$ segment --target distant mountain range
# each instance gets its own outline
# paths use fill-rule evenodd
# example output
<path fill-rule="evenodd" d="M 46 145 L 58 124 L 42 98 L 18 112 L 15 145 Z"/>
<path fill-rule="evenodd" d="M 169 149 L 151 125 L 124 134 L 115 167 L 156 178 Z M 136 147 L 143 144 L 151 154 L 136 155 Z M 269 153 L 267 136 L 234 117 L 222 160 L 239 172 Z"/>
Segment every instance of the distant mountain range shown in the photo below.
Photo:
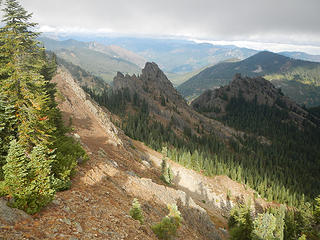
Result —
<path fill-rule="evenodd" d="M 279 54 L 289 57 L 293 58 L 307 61 L 320 62 L 320 55 L 313 55 L 302 52 L 280 52 Z"/>
<path fill-rule="evenodd" d="M 145 60 L 140 56 L 130 51 L 114 45 L 108 46 L 94 42 L 83 42 L 71 39 L 63 41 L 59 41 L 47 38 L 40 38 L 47 50 L 55 52 L 57 56 L 82 68 L 87 71 L 92 73 L 97 76 L 100 77 L 107 82 L 111 82 L 118 71 L 131 74 L 140 72 Z"/>
<path fill-rule="evenodd" d="M 84 41 L 88 42 L 93 41 L 106 45 L 116 45 L 129 50 L 141 56 L 148 61 L 152 62 L 156 62 L 163 71 L 167 73 L 182 74 L 195 71 L 206 66 L 215 64 L 221 61 L 232 58 L 236 58 L 240 60 L 244 59 L 258 52 L 258 51 L 250 49 L 237 47 L 232 45 L 228 46 L 215 45 L 207 43 L 197 43 L 193 41 L 186 40 L 172 39 L 139 38 L 137 37 L 101 37 L 79 36 L 65 36 L 58 39 L 64 40 L 72 38 L 80 41 Z"/>
<path fill-rule="evenodd" d="M 320 83 L 320 63 L 299 60 L 287 57 L 272 52 L 262 51 L 244 60 L 236 62 L 222 62 L 211 67 L 207 68 L 191 78 L 179 86 L 178 89 L 186 98 L 191 99 L 195 98 L 208 89 L 213 89 L 228 84 L 236 73 L 251 77 L 263 76 L 268 80 L 272 81 L 277 87 L 281 87 L 284 93 L 296 101 L 300 104 L 304 104 L 308 106 L 315 106 L 320 104 L 320 93 L 319 89 Z"/>

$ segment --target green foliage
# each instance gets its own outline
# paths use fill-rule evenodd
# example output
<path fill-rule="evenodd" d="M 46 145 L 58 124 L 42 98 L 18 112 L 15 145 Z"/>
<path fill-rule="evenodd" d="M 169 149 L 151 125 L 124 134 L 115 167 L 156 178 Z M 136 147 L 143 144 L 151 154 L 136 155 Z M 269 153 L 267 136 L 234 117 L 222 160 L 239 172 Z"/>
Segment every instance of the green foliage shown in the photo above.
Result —
<path fill-rule="evenodd" d="M 319 224 L 320 224 L 320 194 L 315 200 L 316 202 L 314 212 L 315 221 Z"/>
<path fill-rule="evenodd" d="M 15 130 L 16 126 L 15 124 L 16 122 L 14 114 L 15 114 L 14 106 L 11 104 L 9 99 L 5 100 L 4 96 L 0 96 L 0 181 L 3 180 L 3 174 L 2 167 L 5 163 L 5 159 L 9 148 L 9 144 L 15 137 Z"/>
<path fill-rule="evenodd" d="M 250 136 L 244 136 L 226 146 L 213 132 L 207 135 L 197 136 L 193 135 L 190 128 L 184 128 L 184 136 L 177 136 L 172 129 L 178 124 L 173 120 L 166 126 L 150 117 L 147 103 L 135 93 L 132 100 L 129 93 L 119 92 L 114 95 L 98 96 L 91 92 L 92 96 L 102 105 L 121 115 L 123 119 L 121 127 L 129 137 L 144 142 L 153 149 L 161 151 L 163 146 L 168 146 L 168 155 L 170 159 L 179 163 L 188 168 L 203 172 L 206 176 L 226 175 L 234 180 L 244 183 L 257 191 L 261 197 L 287 204 L 298 206 L 303 192 L 310 200 L 314 194 L 318 194 L 320 185 L 320 179 L 316 177 L 320 167 L 317 161 L 320 149 L 315 146 L 320 146 L 319 131 L 307 125 L 304 133 L 292 125 L 279 123 L 282 119 L 285 120 L 287 116 L 286 112 L 267 107 L 259 107 L 254 104 L 247 104 L 242 101 L 233 100 L 233 104 L 230 108 L 237 109 L 234 114 L 226 117 L 225 122 L 240 129 L 251 132 Z M 256 135 L 266 134 L 268 138 L 272 141 L 272 145 L 262 144 L 257 141 Z M 135 109 L 136 113 L 129 112 L 126 116 L 126 107 L 131 105 Z M 239 109 L 244 110 L 242 114 Z"/>
<path fill-rule="evenodd" d="M 304 234 L 302 235 L 297 239 L 300 240 L 307 240 L 306 235 Z"/>
<path fill-rule="evenodd" d="M 161 164 L 161 179 L 167 184 L 172 184 L 173 178 L 174 176 L 171 167 L 167 162 L 167 147 L 163 147 L 162 154 L 163 156 Z"/>
<path fill-rule="evenodd" d="M 249 240 L 251 239 L 251 235 L 253 228 L 253 220 L 252 220 L 250 207 L 244 204 L 239 204 L 239 205 L 235 207 L 231 210 L 230 215 L 228 222 L 228 223 L 230 230 L 230 239 L 233 240 Z"/>
<path fill-rule="evenodd" d="M 133 203 L 132 201 L 132 206 L 130 210 L 130 215 L 133 219 L 138 220 L 142 225 L 144 222 L 144 217 L 142 211 L 141 206 L 138 200 L 139 199 L 134 198 Z"/>
<path fill-rule="evenodd" d="M 76 142 L 73 138 L 62 135 L 55 141 L 53 148 L 56 149 L 56 156 L 55 160 L 52 165 L 52 171 L 54 175 L 55 179 L 55 189 L 58 191 L 69 189 L 71 185 L 70 179 L 75 173 L 75 168 L 78 162 L 84 162 L 88 160 L 88 157 L 85 151 L 81 146 L 80 143 Z"/>
<path fill-rule="evenodd" d="M 31 31 L 37 24 L 29 22 L 32 16 L 15 0 L 6 0 L 3 17 L 3 25 L 0 30 L 0 161 L 0 195 L 6 195 L 11 198 L 10 204 L 31 214 L 38 211 L 52 200 L 56 190 L 65 189 L 69 183 L 76 164 L 76 160 L 80 157 L 85 158 L 85 153 L 81 146 L 64 136 L 67 130 L 63 125 L 61 114 L 55 101 L 55 85 L 49 82 L 56 71 L 56 58 L 54 54 L 47 54 L 37 41 L 38 33 Z"/>
<path fill-rule="evenodd" d="M 263 214 L 258 214 L 258 216 L 253 222 L 252 240 L 274 240 L 276 239 L 274 233 L 276 226 L 276 218 L 270 213 L 265 213 Z"/>
<path fill-rule="evenodd" d="M 12 206 L 23 210 L 30 214 L 35 213 L 52 200 L 55 192 L 51 184 L 52 179 L 51 174 L 51 169 L 50 164 L 53 157 L 49 155 L 48 150 L 45 146 L 41 145 L 34 147 L 29 157 L 27 156 L 22 145 L 14 140 L 10 144 L 10 148 L 6 159 L 6 163 L 3 168 L 5 177 L 4 180 L 4 189 L 7 195 L 12 198 L 11 206 Z"/>
<path fill-rule="evenodd" d="M 177 206 L 174 204 L 172 205 L 168 205 L 169 213 L 168 215 L 163 218 L 161 222 L 155 224 L 151 227 L 153 231 L 159 239 L 170 240 L 175 238 L 176 234 L 177 231 L 181 224 L 182 219 L 181 214 L 178 210 Z"/>
<path fill-rule="evenodd" d="M 296 240 L 304 234 L 308 239 L 320 239 L 316 232 L 316 228 L 313 228 L 314 224 L 311 220 L 312 218 L 312 213 L 305 207 L 301 209 L 286 209 L 283 205 L 278 208 L 269 208 L 265 213 L 261 213 L 254 217 L 250 211 L 249 206 L 244 205 L 240 205 L 235 207 L 231 210 L 228 224 L 230 229 L 230 239 L 267 240 Z M 309 208 L 308 203 L 307 206 Z"/>

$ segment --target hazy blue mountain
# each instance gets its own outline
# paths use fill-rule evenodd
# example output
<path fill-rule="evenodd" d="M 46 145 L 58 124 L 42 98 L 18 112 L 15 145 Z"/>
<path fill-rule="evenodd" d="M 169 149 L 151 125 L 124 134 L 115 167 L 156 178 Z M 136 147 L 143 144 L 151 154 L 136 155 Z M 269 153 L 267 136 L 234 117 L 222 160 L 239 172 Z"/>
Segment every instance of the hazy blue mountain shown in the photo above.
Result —
<path fill-rule="evenodd" d="M 279 54 L 289 57 L 302 60 L 317 62 L 320 62 L 320 55 L 313 55 L 302 52 L 280 52 Z"/>

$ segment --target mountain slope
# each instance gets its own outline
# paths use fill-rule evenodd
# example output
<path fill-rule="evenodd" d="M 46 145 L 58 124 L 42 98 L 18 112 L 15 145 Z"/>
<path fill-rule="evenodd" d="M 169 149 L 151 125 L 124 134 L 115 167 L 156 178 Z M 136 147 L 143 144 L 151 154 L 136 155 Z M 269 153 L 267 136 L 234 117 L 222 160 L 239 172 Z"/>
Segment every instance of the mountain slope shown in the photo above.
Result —
<path fill-rule="evenodd" d="M 240 62 L 223 62 L 204 70 L 178 87 L 178 90 L 186 97 L 193 98 L 199 95 L 207 89 L 213 89 L 227 84 L 231 81 L 234 74 L 239 73 L 251 77 L 264 76 L 269 80 L 287 81 L 288 80 L 302 83 L 303 84 L 309 84 L 313 86 L 318 86 L 320 83 L 319 70 L 320 72 L 320 64 L 318 63 L 292 59 L 281 55 L 269 52 L 261 52 Z M 282 89 L 285 94 L 293 94 L 289 97 L 296 99 L 294 94 L 288 90 L 285 84 L 283 84 Z M 301 87 L 305 95 L 310 95 L 307 87 Z M 315 104 L 309 101 L 306 105 Z M 289 85 L 294 84 L 289 81 Z M 302 104 L 306 102 L 298 102 Z"/>
<path fill-rule="evenodd" d="M 314 186 L 320 186 L 319 178 L 314 177 L 316 173 L 320 171 L 320 164 L 318 160 L 320 156 L 319 146 L 320 147 L 319 135 L 320 133 L 320 119 L 311 112 L 303 108 L 287 97 L 283 96 L 282 92 L 271 83 L 261 77 L 255 78 L 242 77 L 238 74 L 229 85 L 213 90 L 208 90 L 192 102 L 193 108 L 199 112 L 209 117 L 219 120 L 228 126 L 247 133 L 247 142 L 242 142 L 244 145 L 242 152 L 251 149 L 258 154 L 259 162 L 268 161 L 264 166 L 264 171 L 280 172 L 289 178 L 293 178 L 295 182 L 286 186 L 292 188 L 295 184 L 296 191 L 303 191 L 314 196 L 319 192 L 319 188 L 314 189 Z M 262 137 L 266 139 L 264 148 L 255 142 Z M 302 175 L 300 171 L 304 172 Z"/>
<path fill-rule="evenodd" d="M 15 220 L 16 226 L 12 228 L 12 223 L 3 223 L 0 212 L 0 235 L 6 239 L 20 239 L 24 238 L 47 239 L 68 239 L 72 238 L 89 239 L 156 239 L 150 227 L 153 223 L 157 222 L 168 213 L 166 209 L 166 204 L 176 203 L 184 219 L 183 223 L 178 232 L 177 239 L 227 239 L 228 235 L 226 230 L 227 226 L 226 216 L 239 199 L 247 201 L 255 199 L 255 206 L 257 211 L 275 204 L 271 204 L 260 198 L 256 198 L 253 190 L 224 176 L 207 177 L 198 172 L 185 168 L 178 164 L 170 161 L 175 178 L 173 186 L 166 186 L 160 179 L 160 167 L 163 156 L 139 142 L 130 139 L 120 130 L 111 123 L 112 115 L 107 110 L 100 107 L 85 94 L 71 74 L 63 68 L 59 68 L 58 73 L 53 79 L 64 98 L 59 104 L 65 123 L 68 124 L 71 116 L 74 130 L 72 134 L 79 141 L 89 154 L 90 158 L 87 162 L 79 165 L 70 190 L 57 193 L 56 199 L 38 215 L 28 218 L 26 222 Z M 141 204 L 145 221 L 143 225 L 128 216 L 133 198 L 138 198 Z M 151 77 L 152 72 L 148 72 L 144 74 Z"/>
<path fill-rule="evenodd" d="M 92 73 L 97 76 L 103 78 L 106 82 L 110 82 L 117 71 L 120 71 L 128 73 L 136 73 L 140 72 L 140 67 L 136 64 L 143 64 L 144 60 L 139 56 L 129 51 L 116 46 L 106 46 L 98 44 L 91 42 L 87 43 L 74 40 L 58 41 L 52 39 L 44 38 L 40 38 L 47 50 L 55 52 L 57 56 L 65 60 L 79 66 L 85 70 Z M 135 61 L 137 62 L 130 62 Z"/>
<path fill-rule="evenodd" d="M 148 106 L 148 114 L 152 116 L 153 119 L 160 122 L 166 126 L 170 126 L 179 134 L 183 133 L 186 129 L 190 129 L 191 133 L 198 135 L 194 129 L 194 126 L 198 126 L 198 128 L 208 133 L 215 129 L 216 134 L 224 138 L 230 138 L 233 134 L 237 134 L 232 129 L 226 128 L 220 123 L 204 117 L 191 109 L 179 93 L 175 89 L 166 76 L 155 63 L 146 63 L 145 67 L 142 71 L 142 74 L 138 76 L 123 75 L 122 73 L 118 73 L 113 82 L 115 92 L 116 91 L 122 91 L 128 89 L 131 96 L 135 97 L 135 94 L 141 101 L 143 100 Z"/>

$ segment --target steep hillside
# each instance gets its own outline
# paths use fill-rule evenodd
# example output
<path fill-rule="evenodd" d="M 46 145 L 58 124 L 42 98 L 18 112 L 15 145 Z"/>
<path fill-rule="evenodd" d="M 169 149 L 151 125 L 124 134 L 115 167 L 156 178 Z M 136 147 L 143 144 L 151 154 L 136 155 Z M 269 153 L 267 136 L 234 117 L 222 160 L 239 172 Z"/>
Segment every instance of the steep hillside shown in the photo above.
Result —
<path fill-rule="evenodd" d="M 154 157 L 155 153 L 137 143 L 137 147 L 119 130 L 110 121 L 111 114 L 106 110 L 102 109 L 87 96 L 68 72 L 63 69 L 59 69 L 54 81 L 64 98 L 59 105 L 66 123 L 72 118 L 74 131 L 72 135 L 84 146 L 90 157 L 87 163 L 83 163 L 78 167 L 71 189 L 57 194 L 56 200 L 38 215 L 27 218 L 27 222 L 22 222 L 23 218 L 10 219 L 5 217 L 0 212 L 0 236 L 6 239 L 19 239 L 32 237 L 36 239 L 67 239 L 71 238 L 90 239 L 157 239 L 149 227 L 154 223 L 159 222 L 167 213 L 166 204 L 176 203 L 185 221 L 178 233 L 178 239 L 220 239 L 219 235 L 223 236 L 222 232 L 216 229 L 205 210 L 196 203 L 189 195 L 175 187 L 171 188 L 164 186 L 159 177 L 160 172 L 154 162 L 151 158 L 156 159 L 160 156 Z M 142 206 L 145 218 L 144 226 L 129 216 L 129 212 L 133 198 L 138 198 Z M 6 214 L 14 216 L 14 212 L 7 210 Z"/>
<path fill-rule="evenodd" d="M 78 66 L 73 64 L 58 57 L 57 62 L 60 66 L 64 68 L 69 72 L 70 72 L 80 86 L 83 87 L 94 89 L 98 92 L 102 92 L 105 91 L 110 88 L 110 85 L 106 83 L 103 79 L 92 74 Z"/>
<path fill-rule="evenodd" d="M 306 100 L 308 96 L 312 96 L 311 90 L 313 93 L 316 85 L 317 87 L 320 83 L 319 73 L 320 69 L 320 63 L 311 62 L 293 59 L 277 54 L 269 52 L 261 52 L 240 62 L 222 62 L 204 70 L 178 87 L 178 91 L 182 93 L 182 95 L 188 98 L 194 98 L 208 89 L 213 89 L 227 84 L 231 81 L 234 74 L 239 73 L 250 77 L 265 76 L 269 81 L 277 80 L 277 84 L 281 85 L 284 93 L 294 100 L 300 100 L 299 96 L 297 92 L 290 91 L 291 85 L 297 82 L 302 83 L 301 87 L 302 95 L 305 95 L 304 101 L 297 103 L 308 105 L 313 105 L 318 103 L 319 96 L 313 97 L 311 101 Z M 305 85 L 306 83 L 314 87 L 311 88 Z M 288 84 L 282 84 L 285 80 Z"/>
<path fill-rule="evenodd" d="M 55 52 L 57 56 L 67 61 L 79 66 L 85 70 L 103 79 L 107 82 L 111 82 L 113 77 L 117 71 L 120 71 L 132 74 L 140 72 L 140 67 L 144 62 L 143 58 L 125 49 L 115 46 L 106 46 L 92 42 L 82 42 L 74 40 L 58 41 L 46 38 L 40 38 L 47 50 Z"/>
<path fill-rule="evenodd" d="M 227 219 L 230 209 L 239 201 L 243 202 L 250 200 L 255 202 L 256 212 L 270 205 L 265 200 L 256 198 L 254 191 L 224 176 L 207 177 L 198 172 L 185 168 L 178 164 L 170 161 L 174 177 L 174 183 L 170 186 L 164 184 L 160 179 L 160 168 L 162 155 L 150 149 L 140 142 L 134 141 L 125 136 L 121 131 L 110 122 L 111 113 L 100 107 L 85 94 L 71 74 L 63 68 L 59 68 L 54 80 L 60 92 L 64 97 L 59 104 L 65 123 L 68 124 L 71 117 L 74 130 L 72 134 L 82 145 L 90 156 L 88 162 L 79 165 L 70 190 L 57 193 L 57 197 L 51 204 L 38 214 L 30 217 L 18 211 L 10 210 L 1 200 L 0 207 L 4 211 L 0 213 L 0 236 L 6 239 L 21 239 L 25 238 L 48 239 L 157 239 L 149 227 L 154 223 L 160 221 L 167 213 L 166 204 L 176 203 L 184 219 L 181 227 L 178 231 L 177 239 L 227 239 Z M 141 204 L 145 221 L 143 225 L 129 216 L 129 212 L 133 198 L 138 198 Z"/>
<path fill-rule="evenodd" d="M 133 105 L 139 109 L 139 104 L 137 100 L 135 103 L 135 98 L 146 103 L 148 113 L 152 119 L 164 124 L 164 126 L 170 126 L 179 135 L 188 130 L 191 133 L 196 135 L 200 134 L 195 131 L 196 128 L 207 133 L 214 131 L 215 133 L 223 138 L 230 138 L 233 134 L 237 134 L 232 129 L 226 128 L 219 122 L 207 119 L 190 108 L 183 98 L 175 89 L 166 76 L 155 63 L 146 63 L 145 68 L 142 70 L 142 74 L 138 76 L 135 75 L 131 76 L 118 73 L 113 82 L 115 92 L 128 90 L 130 95 L 133 99 Z"/>
<path fill-rule="evenodd" d="M 320 188 L 314 189 L 314 186 L 319 186 L 319 179 L 313 177 L 320 169 L 320 163 L 314 159 L 319 159 L 320 153 L 319 149 L 320 145 L 319 137 L 320 131 L 320 120 L 314 113 L 303 108 L 287 97 L 283 96 L 283 93 L 268 81 L 260 77 L 254 78 L 242 77 L 238 74 L 229 85 L 213 90 L 208 90 L 192 102 L 192 107 L 199 112 L 209 117 L 219 120 L 228 126 L 244 132 L 249 136 L 248 142 L 244 143 L 245 148 L 252 148 L 253 151 L 260 152 L 259 157 L 261 161 L 269 161 L 268 165 L 264 167 L 266 172 L 269 167 L 272 172 L 277 172 L 277 166 L 289 178 L 295 179 L 297 189 L 304 191 L 308 189 L 309 193 L 316 194 Z M 257 145 L 256 140 L 263 138 L 266 145 L 264 147 Z M 299 173 L 302 168 L 305 174 Z M 288 168 L 288 162 L 292 163 Z"/>
<path fill-rule="evenodd" d="M 249 90 L 250 102 L 246 103 L 242 98 L 233 100 L 230 106 L 226 102 L 223 107 L 235 110 L 231 115 L 220 116 L 216 119 L 209 119 L 210 113 L 205 117 L 203 111 L 197 112 L 191 109 L 173 87 L 164 74 L 155 63 L 147 63 L 140 76 L 119 74 L 114 78 L 114 91 L 101 95 L 97 94 L 89 89 L 88 90 L 92 97 L 115 114 L 113 120 L 130 137 L 143 142 L 157 151 L 161 151 L 163 147 L 168 146 L 168 156 L 184 166 L 200 171 L 209 176 L 226 175 L 237 181 L 245 183 L 256 190 L 262 197 L 295 206 L 306 197 L 310 199 L 315 197 L 319 190 L 311 186 L 319 185 L 319 179 L 314 177 L 320 166 L 317 162 L 319 151 L 317 147 L 318 142 L 317 135 L 318 130 L 313 129 L 317 121 L 311 118 L 305 110 L 287 98 L 282 96 L 280 91 L 267 81 L 261 80 L 250 89 L 242 89 L 245 93 Z M 292 168 L 288 168 L 288 162 L 294 162 L 296 169 L 307 166 L 303 172 L 295 172 L 294 177 Z M 255 99 L 255 94 L 260 102 L 269 104 L 259 105 L 251 104 Z M 230 96 L 238 96 L 239 89 L 231 92 Z M 228 94 L 222 94 L 221 100 L 228 100 Z M 215 111 L 221 111 L 222 105 Z M 262 94 L 265 90 L 269 94 Z M 287 108 L 278 108 L 285 105 Z M 278 107 L 272 107 L 276 103 Z"/>

